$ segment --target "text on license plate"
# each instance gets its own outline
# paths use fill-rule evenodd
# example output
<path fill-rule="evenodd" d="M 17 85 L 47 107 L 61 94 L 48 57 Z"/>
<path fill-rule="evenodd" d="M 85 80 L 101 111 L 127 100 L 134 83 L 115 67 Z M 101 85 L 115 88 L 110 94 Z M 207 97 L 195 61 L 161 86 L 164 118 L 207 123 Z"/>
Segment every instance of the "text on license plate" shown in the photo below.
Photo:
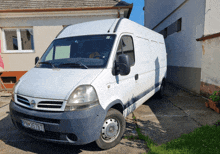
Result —
<path fill-rule="evenodd" d="M 44 132 L 45 131 L 44 126 L 43 124 L 37 123 L 32 121 L 21 119 L 22 123 L 22 124 L 24 127 L 39 131 L 43 131 Z"/>

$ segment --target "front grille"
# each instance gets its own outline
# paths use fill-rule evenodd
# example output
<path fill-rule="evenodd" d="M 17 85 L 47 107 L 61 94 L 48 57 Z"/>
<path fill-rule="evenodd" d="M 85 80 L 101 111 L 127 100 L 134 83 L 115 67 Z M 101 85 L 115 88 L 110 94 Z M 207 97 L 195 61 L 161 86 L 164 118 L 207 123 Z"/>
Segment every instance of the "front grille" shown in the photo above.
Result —
<path fill-rule="evenodd" d="M 25 98 L 17 95 L 17 101 L 20 103 L 30 106 L 30 105 L 29 101 Z"/>
<path fill-rule="evenodd" d="M 41 98 L 32 97 L 17 95 L 17 101 L 16 101 L 18 105 L 21 105 L 19 106 L 27 108 L 29 109 L 45 111 L 62 111 L 63 103 L 64 103 L 63 100 L 52 100 Z"/>
<path fill-rule="evenodd" d="M 14 110 L 12 110 L 12 114 L 15 116 L 22 118 L 31 119 L 41 122 L 53 123 L 58 124 L 60 123 L 60 120 L 47 118 L 43 118 L 34 116 L 28 115 L 18 112 Z"/>
<path fill-rule="evenodd" d="M 40 108 L 54 108 L 58 109 L 62 107 L 63 102 L 61 101 L 42 101 L 38 103 L 37 107 Z"/>

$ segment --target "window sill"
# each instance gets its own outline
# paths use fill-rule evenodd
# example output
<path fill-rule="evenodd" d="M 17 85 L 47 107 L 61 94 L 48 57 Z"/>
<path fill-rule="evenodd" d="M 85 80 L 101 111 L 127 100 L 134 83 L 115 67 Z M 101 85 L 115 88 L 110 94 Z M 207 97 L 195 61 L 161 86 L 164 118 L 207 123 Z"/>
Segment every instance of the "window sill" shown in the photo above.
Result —
<path fill-rule="evenodd" d="M 2 54 L 7 54 L 10 53 L 8 54 L 12 53 L 14 54 L 18 53 L 16 54 L 25 53 L 35 53 L 35 51 L 33 50 L 6 50 L 8 51 L 3 51 Z"/>

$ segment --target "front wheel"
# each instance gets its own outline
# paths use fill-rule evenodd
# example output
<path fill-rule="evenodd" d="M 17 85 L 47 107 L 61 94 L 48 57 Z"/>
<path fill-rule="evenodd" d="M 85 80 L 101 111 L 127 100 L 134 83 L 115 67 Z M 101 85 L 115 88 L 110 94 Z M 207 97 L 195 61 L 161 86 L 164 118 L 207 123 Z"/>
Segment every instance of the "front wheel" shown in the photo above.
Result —
<path fill-rule="evenodd" d="M 97 141 L 96 139 L 96 144 L 97 144 L 99 148 L 104 149 L 109 149 L 115 146 L 120 142 L 125 130 L 126 124 L 125 119 L 121 113 L 118 110 L 114 109 L 110 109 L 107 113 L 104 123 L 102 127 L 102 131 Z"/>

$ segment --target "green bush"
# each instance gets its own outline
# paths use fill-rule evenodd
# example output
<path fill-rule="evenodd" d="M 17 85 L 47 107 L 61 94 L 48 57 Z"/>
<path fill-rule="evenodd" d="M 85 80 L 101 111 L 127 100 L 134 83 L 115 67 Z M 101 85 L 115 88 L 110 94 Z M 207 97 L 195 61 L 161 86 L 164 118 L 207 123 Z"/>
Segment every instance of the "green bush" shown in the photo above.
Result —
<path fill-rule="evenodd" d="M 218 95 L 216 90 L 215 92 L 214 90 L 214 93 L 209 97 L 212 101 L 217 102 L 219 102 L 220 101 L 220 97 L 219 94 Z M 220 92 L 219 90 L 218 93 L 219 93 L 220 93 Z"/>

